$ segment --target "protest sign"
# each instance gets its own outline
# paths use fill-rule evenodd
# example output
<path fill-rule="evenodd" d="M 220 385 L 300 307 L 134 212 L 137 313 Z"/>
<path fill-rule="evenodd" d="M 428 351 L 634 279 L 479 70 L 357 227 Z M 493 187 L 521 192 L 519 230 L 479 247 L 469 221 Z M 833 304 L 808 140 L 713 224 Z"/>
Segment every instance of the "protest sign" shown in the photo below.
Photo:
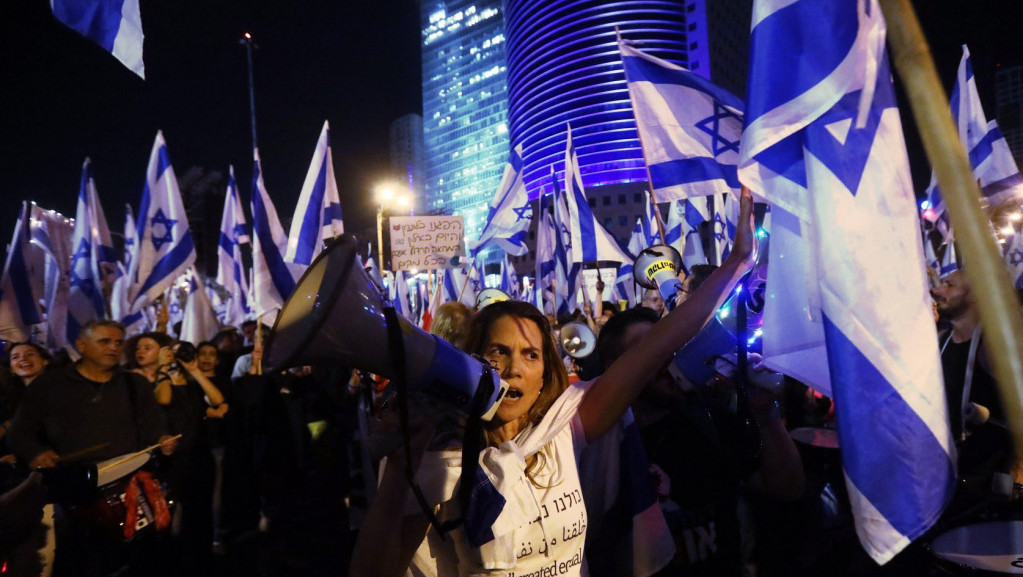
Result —
<path fill-rule="evenodd" d="M 454 267 L 458 262 L 455 257 L 464 260 L 465 255 L 464 224 L 462 216 L 417 216 L 413 217 L 390 217 L 389 222 L 391 245 L 391 263 L 393 270 L 428 270 Z"/>

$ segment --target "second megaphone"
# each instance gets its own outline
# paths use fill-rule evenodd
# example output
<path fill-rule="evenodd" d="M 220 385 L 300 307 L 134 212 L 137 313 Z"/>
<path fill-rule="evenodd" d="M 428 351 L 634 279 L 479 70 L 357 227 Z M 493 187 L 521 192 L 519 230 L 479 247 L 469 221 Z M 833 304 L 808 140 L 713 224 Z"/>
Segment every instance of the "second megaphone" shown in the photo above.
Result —
<path fill-rule="evenodd" d="M 264 356 L 267 366 L 277 370 L 295 366 L 340 364 L 355 367 L 391 379 L 397 376 L 389 343 L 388 325 L 384 313 L 385 303 L 378 288 L 366 274 L 356 252 L 357 241 L 350 235 L 344 235 L 327 247 L 310 266 L 281 310 L 266 345 Z M 488 363 L 462 352 L 449 343 L 425 332 L 399 316 L 400 330 L 405 352 L 408 391 L 467 413 L 477 395 L 483 396 L 483 420 L 491 419 L 508 388 Z"/>
<path fill-rule="evenodd" d="M 682 268 L 682 259 L 677 250 L 668 245 L 655 245 L 641 251 L 634 262 L 634 277 L 637 283 L 644 288 L 658 290 L 666 308 L 670 311 L 676 307 L 678 295 L 682 289 L 682 284 L 677 277 Z"/>

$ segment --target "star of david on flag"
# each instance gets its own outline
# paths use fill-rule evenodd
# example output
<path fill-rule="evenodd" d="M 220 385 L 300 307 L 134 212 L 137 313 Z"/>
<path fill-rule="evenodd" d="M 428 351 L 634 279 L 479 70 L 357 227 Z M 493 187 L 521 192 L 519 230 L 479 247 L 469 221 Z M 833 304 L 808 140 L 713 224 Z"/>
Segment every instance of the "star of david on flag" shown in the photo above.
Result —
<path fill-rule="evenodd" d="M 162 132 L 157 132 L 150 158 L 136 226 L 136 233 L 139 243 L 136 256 L 129 270 L 130 285 L 128 295 L 133 311 L 138 311 L 154 302 L 196 261 L 196 255 L 192 237 L 177 181 Z"/>
<path fill-rule="evenodd" d="M 508 254 L 519 257 L 529 252 L 526 242 L 532 217 L 532 210 L 522 176 L 523 163 L 522 156 L 522 147 L 520 143 L 511 153 L 500 184 L 491 204 L 488 217 L 475 247 L 469 252 L 474 257 L 487 246 L 498 246 Z"/>
<path fill-rule="evenodd" d="M 298 201 L 291 226 L 285 258 L 287 262 L 304 265 L 309 265 L 322 249 L 326 240 L 342 235 L 344 231 L 338 190 L 333 167 L 331 150 L 329 142 L 329 123 L 325 120 Z"/>
<path fill-rule="evenodd" d="M 771 274 L 764 313 L 764 354 L 766 366 L 795 377 L 834 398 L 845 477 L 859 540 L 868 554 L 878 563 L 885 563 L 932 526 L 955 491 L 955 452 L 949 429 L 936 335 L 926 283 L 919 272 L 924 265 L 914 193 L 885 50 L 885 25 L 877 0 L 756 0 L 753 11 L 747 125 L 740 146 L 740 179 L 755 193 L 772 203 Z"/>
<path fill-rule="evenodd" d="M 743 104 L 738 98 L 691 71 L 647 54 L 620 40 L 619 47 L 637 125 L 657 202 L 663 202 L 732 191 L 738 193 L 739 185 L 736 170 L 743 119 Z"/>
<path fill-rule="evenodd" d="M 246 319 L 251 310 L 248 300 L 248 285 L 242 257 L 241 245 L 251 242 L 246 230 L 245 220 L 232 165 L 229 169 L 229 177 L 221 223 L 221 229 L 218 245 L 218 262 L 216 282 L 223 287 L 228 294 L 228 300 L 223 309 L 222 323 L 226 325 L 238 326 Z"/>

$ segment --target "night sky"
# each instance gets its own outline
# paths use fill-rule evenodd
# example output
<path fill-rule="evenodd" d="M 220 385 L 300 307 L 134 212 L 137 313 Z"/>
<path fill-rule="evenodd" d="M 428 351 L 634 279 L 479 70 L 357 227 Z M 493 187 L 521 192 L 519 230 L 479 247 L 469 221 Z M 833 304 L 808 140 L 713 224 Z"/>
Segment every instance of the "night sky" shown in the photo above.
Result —
<path fill-rule="evenodd" d="M 2 0 L 0 10 L 0 242 L 7 244 L 22 198 L 73 216 L 82 159 L 91 156 L 98 189 L 112 231 L 121 232 L 124 201 L 138 205 L 155 130 L 163 129 L 178 177 L 193 166 L 224 173 L 234 163 L 243 199 L 248 199 L 251 187 L 251 147 L 245 51 L 238 41 L 244 31 L 251 31 L 259 46 L 255 58 L 257 124 L 266 185 L 283 219 L 294 208 L 323 119 L 331 121 L 334 161 L 347 228 L 354 231 L 372 224 L 371 188 L 388 173 L 388 129 L 391 121 L 409 112 L 421 113 L 418 8 L 415 0 L 297 0 L 141 0 L 145 45 L 146 81 L 140 80 L 106 52 L 54 21 L 47 0 Z M 1017 0 L 921 0 L 915 3 L 947 90 L 951 87 L 963 42 L 970 45 L 980 93 L 990 119 L 995 116 L 994 73 L 997 67 L 1023 63 L 1022 25 Z M 929 172 L 906 107 L 902 107 L 917 188 L 925 187 Z"/>

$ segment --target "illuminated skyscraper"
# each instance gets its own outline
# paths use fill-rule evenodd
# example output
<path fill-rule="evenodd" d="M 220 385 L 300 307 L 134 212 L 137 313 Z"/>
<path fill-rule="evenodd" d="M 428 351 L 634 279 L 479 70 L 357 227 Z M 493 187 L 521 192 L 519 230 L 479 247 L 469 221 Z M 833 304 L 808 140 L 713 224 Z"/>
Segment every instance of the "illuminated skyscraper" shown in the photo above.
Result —
<path fill-rule="evenodd" d="M 413 210 L 418 213 L 424 205 L 423 192 L 423 126 L 422 117 L 417 114 L 407 114 L 397 119 L 391 123 L 389 132 L 391 173 L 392 178 L 410 189 L 413 197 Z"/>
<path fill-rule="evenodd" d="M 504 24 L 500 0 L 422 0 L 420 7 L 422 27 L 423 123 L 425 181 L 425 200 L 417 205 L 427 212 L 441 211 L 465 216 L 465 237 L 471 240 L 477 239 L 488 211 L 488 206 L 499 184 L 509 152 L 508 140 Z"/>
<path fill-rule="evenodd" d="M 509 122 L 512 145 L 523 144 L 526 167 L 525 180 L 531 195 L 536 195 L 542 185 L 549 190 L 550 166 L 562 171 L 567 123 L 571 123 L 585 188 L 614 185 L 629 199 L 636 195 L 632 189 L 645 187 L 647 176 L 616 41 L 616 26 L 625 39 L 637 42 L 645 52 L 689 68 L 743 97 L 752 0 L 506 0 L 505 20 L 508 50 Z"/>

